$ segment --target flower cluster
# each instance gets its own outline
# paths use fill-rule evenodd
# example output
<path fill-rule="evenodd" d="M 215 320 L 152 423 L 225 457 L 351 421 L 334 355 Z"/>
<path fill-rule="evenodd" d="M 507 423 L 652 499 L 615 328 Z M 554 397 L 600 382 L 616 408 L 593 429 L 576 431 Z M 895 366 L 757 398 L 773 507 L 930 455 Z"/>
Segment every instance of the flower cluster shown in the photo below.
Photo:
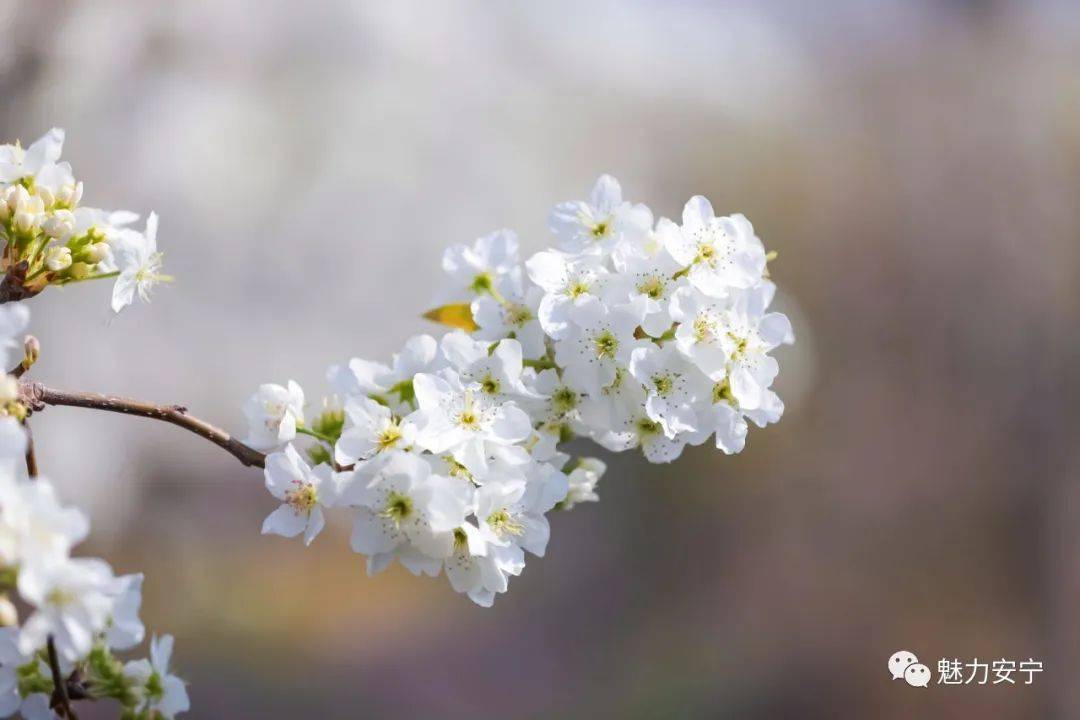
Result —
<path fill-rule="evenodd" d="M 112 652 L 132 649 L 144 640 L 145 629 L 139 617 L 143 574 L 115 576 L 110 566 L 99 558 L 71 557 L 71 549 L 89 534 L 89 519 L 79 510 L 61 504 L 51 483 L 43 477 L 28 477 L 24 466 L 28 438 L 15 414 L 0 418 L 0 626 L 0 707 L 0 718 L 19 712 L 28 719 L 53 718 L 54 677 L 49 661 L 49 643 L 55 652 L 58 667 L 70 693 L 77 689 L 79 698 L 113 698 L 122 704 L 125 718 L 170 718 L 189 708 L 185 684 L 168 671 L 172 645 L 171 635 L 151 640 L 150 658 L 122 663 Z M 7 363 L 28 318 L 27 310 L 18 304 L 0 308 L 0 361 Z M 8 593 L 15 593 L 31 612 L 22 624 Z"/>
<path fill-rule="evenodd" d="M 46 287 L 103 278 L 116 278 L 111 304 L 115 313 L 132 303 L 136 294 L 146 301 L 153 286 L 170 278 L 161 274 L 162 258 L 156 244 L 157 216 L 151 212 L 142 231 L 127 227 L 138 220 L 138 215 L 125 211 L 113 212 L 82 206 L 83 184 L 75 179 L 69 164 L 60 160 L 64 136 L 63 130 L 55 128 L 27 148 L 18 145 L 0 145 L 0 239 L 4 244 L 0 268 L 5 273 L 4 300 L 19 300 L 38 294 Z"/>
<path fill-rule="evenodd" d="M 282 504 L 264 522 L 263 531 L 312 541 L 325 524 L 323 508 L 348 507 L 354 515 L 351 548 L 366 555 L 369 573 L 380 572 L 396 559 L 414 574 L 445 575 L 454 589 L 486 607 L 523 568 L 526 553 L 543 556 L 549 537 L 548 511 L 598 499 L 594 488 L 606 468 L 599 459 L 570 457 L 560 448 L 574 436 L 587 437 L 613 452 L 639 447 L 650 462 L 671 462 L 689 445 L 712 439 L 725 454 L 742 451 L 750 422 L 760 426 L 779 420 L 784 406 L 771 387 L 779 368 L 770 351 L 794 340 L 787 317 L 767 310 L 776 291 L 767 274 L 768 255 L 745 216 L 717 217 L 707 199 L 695 196 L 685 206 L 680 223 L 654 217 L 648 207 L 623 201 L 618 181 L 603 175 L 587 200 L 557 204 L 550 217 L 555 246 L 520 262 L 517 235 L 506 229 L 447 250 L 442 260 L 448 279 L 442 305 L 424 316 L 458 328 L 437 339 L 424 334 L 410 339 L 389 365 L 357 359 L 329 369 L 328 378 L 336 393 L 308 423 L 301 386 L 262 385 L 245 406 L 252 446 L 269 451 L 265 473 L 267 488 Z M 293 445 L 298 435 L 314 439 L 305 459 Z"/>

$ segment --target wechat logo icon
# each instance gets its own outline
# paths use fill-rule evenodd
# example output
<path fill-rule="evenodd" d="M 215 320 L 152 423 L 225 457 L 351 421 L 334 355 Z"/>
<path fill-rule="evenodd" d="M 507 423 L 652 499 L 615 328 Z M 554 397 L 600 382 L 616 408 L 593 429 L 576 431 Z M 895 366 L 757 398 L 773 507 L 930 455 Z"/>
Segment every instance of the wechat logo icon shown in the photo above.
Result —
<path fill-rule="evenodd" d="M 914 687 L 927 687 L 931 678 L 930 670 L 926 665 L 920 664 L 915 654 L 905 650 L 901 650 L 894 653 L 889 659 L 888 668 L 893 680 L 903 679 L 910 685 Z"/>

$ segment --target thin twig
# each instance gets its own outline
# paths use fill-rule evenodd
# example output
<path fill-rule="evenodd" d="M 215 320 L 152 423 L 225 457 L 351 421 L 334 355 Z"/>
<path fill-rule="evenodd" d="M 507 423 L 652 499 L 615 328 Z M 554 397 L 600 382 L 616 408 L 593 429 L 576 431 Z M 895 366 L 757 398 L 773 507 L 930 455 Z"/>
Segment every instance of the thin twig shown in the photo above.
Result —
<path fill-rule="evenodd" d="M 47 645 L 48 658 L 54 685 L 54 695 L 52 705 L 54 706 L 58 704 L 63 711 L 65 717 L 71 720 L 77 720 L 78 716 L 71 707 L 68 695 L 66 680 L 62 677 L 57 653 L 52 635 L 48 635 Z"/>
<path fill-rule="evenodd" d="M 265 455 L 230 436 L 227 432 L 206 422 L 187 414 L 187 409 L 182 406 L 159 405 L 147 402 L 120 397 L 86 392 L 68 392 L 52 389 L 37 383 L 21 380 L 20 385 L 20 397 L 31 411 L 40 411 L 46 406 L 66 406 L 87 408 L 132 415 L 164 421 L 178 426 L 209 440 L 233 455 L 245 466 L 264 467 Z"/>

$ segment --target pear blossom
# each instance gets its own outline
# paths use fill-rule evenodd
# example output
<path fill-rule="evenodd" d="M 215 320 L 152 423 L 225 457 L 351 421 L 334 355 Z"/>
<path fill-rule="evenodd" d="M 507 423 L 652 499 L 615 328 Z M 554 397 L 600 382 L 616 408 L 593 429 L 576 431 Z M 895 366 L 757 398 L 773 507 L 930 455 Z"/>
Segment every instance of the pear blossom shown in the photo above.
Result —
<path fill-rule="evenodd" d="M 596 256 L 574 256 L 556 251 L 545 251 L 534 254 L 526 263 L 529 279 L 545 291 L 538 310 L 539 321 L 544 332 L 551 338 L 560 339 L 571 330 L 570 308 L 587 297 L 602 298 L 612 276 Z"/>
<path fill-rule="evenodd" d="M 524 357 L 531 359 L 540 358 L 545 352 L 545 335 L 539 319 L 539 306 L 544 293 L 538 288 L 534 286 L 528 288 L 524 293 L 507 296 L 497 299 L 487 295 L 478 297 L 471 302 L 471 309 L 474 320 L 479 327 L 474 336 L 479 340 L 496 341 L 506 338 L 515 338 L 521 345 Z"/>
<path fill-rule="evenodd" d="M 266 458 L 264 474 L 266 487 L 275 498 L 282 500 L 282 504 L 265 519 L 261 533 L 293 537 L 302 533 L 306 546 L 310 544 L 325 526 L 324 507 L 333 507 L 340 492 L 334 472 L 327 464 L 320 464 L 313 469 L 302 459 L 292 445 L 287 445 L 284 451 L 271 454 Z"/>
<path fill-rule="evenodd" d="M 108 564 L 97 558 L 64 559 L 40 563 L 21 568 L 18 577 L 18 590 L 23 599 L 35 607 L 35 612 L 24 622 L 19 640 L 19 650 L 25 653 L 44 647 L 49 636 L 53 636 L 58 654 L 70 662 L 81 660 L 91 649 L 96 635 L 105 630 L 113 610 L 115 579 Z"/>
<path fill-rule="evenodd" d="M 634 335 L 638 322 L 636 314 L 625 305 L 609 309 L 599 300 L 590 298 L 572 308 L 571 318 L 575 326 L 571 334 L 555 342 L 555 361 L 564 371 L 564 379 L 572 386 L 590 394 L 595 394 L 615 381 L 617 368 L 626 365 L 634 348 L 640 346 Z"/>
<path fill-rule="evenodd" d="M 560 249 L 573 253 L 608 252 L 621 240 L 635 241 L 649 232 L 652 225 L 652 213 L 645 205 L 634 205 L 623 201 L 621 187 L 618 181 L 610 175 L 603 175 L 597 181 L 587 201 L 560 202 L 552 211 L 548 226 L 559 238 Z"/>
<path fill-rule="evenodd" d="M 596 491 L 596 487 L 607 468 L 606 463 L 596 458 L 580 458 L 567 477 L 568 483 L 568 489 L 566 497 L 559 505 L 562 509 L 572 509 L 575 505 L 586 502 L 596 502 L 600 499 Z"/>
<path fill-rule="evenodd" d="M 446 369 L 436 375 L 420 374 L 414 378 L 414 387 L 421 414 L 420 427 L 416 443 L 433 454 L 449 453 L 475 475 L 483 475 L 487 468 L 488 445 L 511 445 L 522 441 L 530 435 L 532 428 L 528 415 L 512 402 L 499 403 L 489 398 L 478 383 L 464 383 L 454 370 Z"/>
<path fill-rule="evenodd" d="M 684 207 L 681 227 L 664 218 L 658 225 L 657 232 L 662 238 L 666 249 L 681 266 L 688 269 L 689 283 L 711 297 L 724 297 L 730 289 L 747 289 L 761 282 L 766 266 L 765 250 L 748 220 L 740 214 L 717 218 L 708 199 L 696 195 Z"/>
<path fill-rule="evenodd" d="M 25 150 L 17 145 L 7 145 L 0 148 L 0 183 L 21 183 L 32 188 L 38 185 L 56 190 L 67 181 L 72 179 L 70 166 L 66 163 L 59 163 L 65 137 L 65 131 L 59 128 L 52 128 L 47 134 L 33 143 Z"/>
<path fill-rule="evenodd" d="M 145 627 L 139 616 L 139 612 L 142 600 L 142 587 L 145 576 L 141 573 L 119 576 L 114 584 L 112 613 L 107 624 L 105 640 L 110 648 L 121 650 L 127 650 L 141 643 L 145 635 Z"/>
<path fill-rule="evenodd" d="M 278 448 L 296 438 L 297 428 L 304 423 L 304 392 L 296 382 L 290 380 L 286 387 L 270 383 L 261 385 L 256 392 L 246 402 L 243 409 L 249 425 L 249 433 L 245 442 L 252 447 L 261 450 L 269 450 Z"/>
<path fill-rule="evenodd" d="M 119 234 L 113 246 L 113 251 L 119 271 L 112 295 L 112 310 L 117 313 L 133 302 L 136 292 L 143 302 L 149 302 L 151 289 L 158 283 L 171 280 L 169 276 L 161 274 L 162 260 L 163 254 L 157 250 L 158 215 L 150 213 L 143 233 L 124 228 Z"/>
<path fill-rule="evenodd" d="M 174 644 L 172 635 L 152 638 L 150 648 L 150 660 L 143 659 L 130 662 L 124 666 L 124 674 L 139 690 L 141 710 L 156 713 L 153 717 L 162 717 L 170 720 L 178 714 L 189 710 L 190 704 L 186 688 L 182 680 L 168 671 Z"/>
<path fill-rule="evenodd" d="M 50 668 L 36 648 L 25 652 L 20 649 L 19 628 L 3 627 L 0 631 L 0 717 L 9 717 L 16 713 L 28 720 L 50 720 L 55 716 L 49 706 L 54 685 L 52 681 Z"/>
<path fill-rule="evenodd" d="M 520 291 L 521 277 L 518 255 L 518 239 L 514 231 L 503 229 L 477 239 L 471 246 L 460 244 L 451 246 L 444 252 L 442 266 L 452 286 L 451 297 L 460 297 L 464 294 L 479 295 L 487 293 L 500 298 L 504 293 L 515 294 Z"/>
<path fill-rule="evenodd" d="M 0 371 L 5 371 L 15 364 L 16 359 L 21 359 L 21 351 L 17 358 L 15 353 L 22 350 L 24 334 L 30 319 L 29 309 L 22 303 L 13 303 L 0 306 Z"/>
<path fill-rule="evenodd" d="M 347 400 L 345 406 L 346 426 L 335 446 L 335 461 L 343 466 L 366 462 L 389 453 L 410 450 L 414 443 L 417 430 L 415 423 L 408 417 L 397 416 L 387 407 L 363 396 L 353 396 Z"/>
<path fill-rule="evenodd" d="M 355 512 L 350 546 L 366 558 L 368 574 L 377 574 L 397 561 L 415 575 L 446 576 L 452 589 L 488 607 L 524 569 L 527 556 L 543 556 L 551 534 L 550 511 L 598 501 L 597 485 L 607 466 L 602 460 L 570 456 L 568 441 L 581 436 L 613 452 L 638 448 L 651 463 L 674 462 L 687 446 L 713 441 L 724 454 L 742 451 L 750 425 L 764 426 L 781 418 L 783 403 L 770 388 L 778 366 L 771 352 L 794 337 L 784 316 L 767 311 L 776 288 L 765 276 L 765 249 L 741 214 L 718 218 L 704 197 L 686 203 L 681 226 L 663 218 L 654 228 L 651 209 L 624 201 L 618 181 L 602 175 L 588 200 L 559 204 L 548 223 L 557 241 L 521 263 L 516 235 L 504 229 L 447 250 L 442 261 L 451 300 L 469 299 L 470 317 L 434 312 L 427 319 L 445 318 L 455 329 L 438 338 L 426 335 L 412 337 L 389 364 L 357 358 L 330 368 L 326 378 L 344 404 L 340 419 L 305 433 L 315 439 L 309 454 L 338 464 L 340 491 L 333 506 Z"/>
<path fill-rule="evenodd" d="M 675 437 L 678 432 L 695 432 L 698 421 L 694 406 L 711 396 L 712 384 L 706 376 L 679 355 L 674 346 L 669 344 L 665 347 L 644 347 L 633 350 L 629 367 L 630 373 L 646 390 L 645 411 L 649 418 L 659 423 L 668 437 Z"/>
<path fill-rule="evenodd" d="M 381 465 L 374 478 L 367 482 L 356 482 L 345 496 L 348 503 L 358 507 L 351 542 L 353 550 L 369 556 L 369 572 L 377 572 L 396 556 L 410 571 L 437 573 L 443 559 L 452 553 L 454 545 L 454 530 L 463 524 L 471 501 L 471 487 L 462 479 L 434 474 L 428 461 L 410 453 L 397 453 Z"/>

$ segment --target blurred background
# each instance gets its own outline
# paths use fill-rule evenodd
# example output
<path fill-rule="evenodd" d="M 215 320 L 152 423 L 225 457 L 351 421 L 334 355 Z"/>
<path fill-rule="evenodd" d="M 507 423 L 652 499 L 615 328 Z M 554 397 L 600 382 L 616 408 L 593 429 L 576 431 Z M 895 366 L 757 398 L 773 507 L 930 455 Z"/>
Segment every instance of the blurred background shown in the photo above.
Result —
<path fill-rule="evenodd" d="M 298 380 L 317 404 L 326 366 L 356 356 L 385 360 L 412 333 L 438 330 L 419 319 L 438 281 L 441 248 L 505 226 L 519 230 L 526 255 L 547 244 L 546 217 L 553 202 L 585 196 L 598 173 L 616 174 L 627 197 L 675 218 L 689 195 L 707 194 L 720 212 L 745 212 L 779 261 L 772 267 L 800 340 L 779 354 L 787 415 L 734 458 L 699 447 L 671 466 L 647 466 L 639 456 L 613 457 L 598 503 L 553 516 L 552 543 L 490 611 L 479 609 L 440 581 L 414 579 L 399 567 L 372 579 L 349 549 L 343 517 L 311 546 L 258 534 L 263 516 L 275 507 L 258 473 L 190 434 L 157 423 L 57 407 L 34 418 L 40 461 L 68 498 L 91 510 L 95 530 L 83 553 L 105 555 L 119 572 L 146 571 L 144 618 L 149 628 L 178 636 L 176 666 L 190 684 L 194 717 L 341 718 L 1080 717 L 1080 551 L 1077 383 L 1067 374 L 1080 358 L 1080 7 L 1070 2 L 570 2 L 69 2 L 0 0 L 0 139 L 31 141 L 56 124 L 69 130 L 65 155 L 87 187 L 84 204 L 161 213 L 160 242 L 175 283 L 110 322 L 108 282 L 49 291 L 31 302 L 43 353 L 36 378 L 59 388 L 110 392 L 189 406 L 195 414 L 242 433 L 241 404 L 260 382 Z M 889 677 L 885 661 L 897 649 L 911 650 L 935 671 L 938 658 L 1044 660 L 1034 685 L 912 688 Z M 83 717 L 111 717 L 115 709 L 98 706 Z"/>

